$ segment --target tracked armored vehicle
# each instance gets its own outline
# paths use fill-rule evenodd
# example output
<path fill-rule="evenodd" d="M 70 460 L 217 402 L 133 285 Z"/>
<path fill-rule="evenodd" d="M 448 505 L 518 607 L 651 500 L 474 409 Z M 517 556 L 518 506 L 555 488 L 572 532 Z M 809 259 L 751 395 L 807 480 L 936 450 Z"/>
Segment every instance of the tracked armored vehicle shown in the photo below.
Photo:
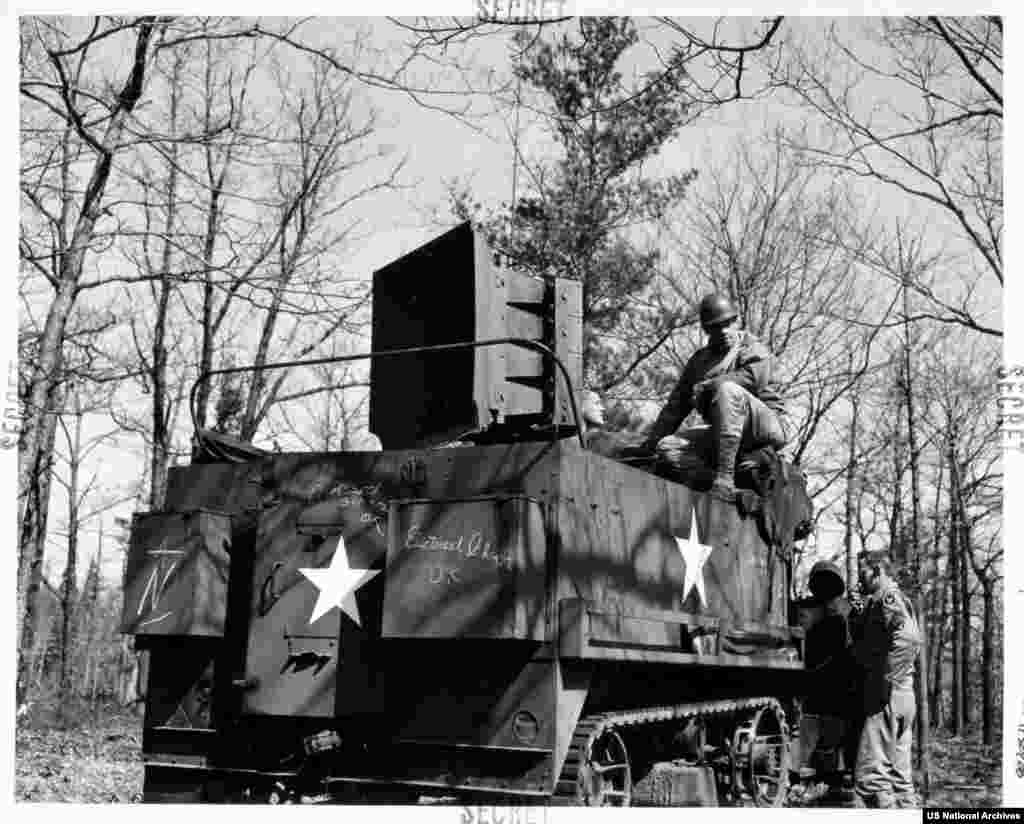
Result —
<path fill-rule="evenodd" d="M 800 629 L 792 627 L 791 584 L 796 475 L 786 475 L 739 505 L 586 450 L 577 415 L 582 327 L 579 283 L 531 278 L 502 268 L 479 236 L 463 225 L 374 274 L 370 425 L 384 447 L 380 452 L 266 453 L 216 433 L 199 432 L 192 464 L 171 469 L 164 511 L 136 515 L 126 568 L 123 628 L 150 657 L 143 741 L 146 801 L 417 801 L 426 797 L 523 803 L 700 805 L 784 803 L 791 760 L 793 708 L 804 678 Z"/>

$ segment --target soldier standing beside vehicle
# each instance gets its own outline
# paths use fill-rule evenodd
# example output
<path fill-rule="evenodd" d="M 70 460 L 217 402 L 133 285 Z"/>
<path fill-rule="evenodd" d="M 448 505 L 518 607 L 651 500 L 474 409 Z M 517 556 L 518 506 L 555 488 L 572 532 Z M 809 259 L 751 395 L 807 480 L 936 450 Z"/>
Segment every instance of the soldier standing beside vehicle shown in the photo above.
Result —
<path fill-rule="evenodd" d="M 681 470 L 693 469 L 694 464 L 709 466 L 712 472 L 711 493 L 729 501 L 735 496 L 734 475 L 738 453 L 767 446 L 780 450 L 789 439 L 788 418 L 774 379 L 772 353 L 755 336 L 739 327 L 737 311 L 726 296 L 711 293 L 700 302 L 699 313 L 702 329 L 708 337 L 708 344 L 693 355 L 684 367 L 681 377 L 641 447 L 649 451 L 657 450 L 666 461 Z M 695 408 L 709 426 L 687 430 L 682 440 L 671 435 Z"/>
<path fill-rule="evenodd" d="M 860 583 L 866 599 L 859 639 L 855 647 L 855 655 L 863 676 L 863 727 L 860 735 L 855 772 L 855 802 L 858 807 L 903 808 L 919 806 L 913 784 L 911 754 L 916 706 L 913 685 L 915 664 L 922 641 L 921 632 L 910 606 L 892 576 L 892 566 L 887 551 L 873 551 L 860 553 Z"/>
<path fill-rule="evenodd" d="M 838 755 L 843 746 L 853 682 L 850 637 L 847 621 L 849 605 L 844 596 L 846 586 L 839 568 L 831 562 L 819 561 L 812 567 L 809 578 L 809 588 L 813 597 L 810 602 L 818 607 L 819 616 L 805 632 L 805 664 L 810 675 L 810 688 L 804 700 L 800 728 L 800 761 L 799 774 L 802 781 L 807 782 L 818 777 L 816 753 L 833 753 L 827 778 L 834 779 L 838 772 Z M 849 770 L 853 763 L 845 763 Z"/>

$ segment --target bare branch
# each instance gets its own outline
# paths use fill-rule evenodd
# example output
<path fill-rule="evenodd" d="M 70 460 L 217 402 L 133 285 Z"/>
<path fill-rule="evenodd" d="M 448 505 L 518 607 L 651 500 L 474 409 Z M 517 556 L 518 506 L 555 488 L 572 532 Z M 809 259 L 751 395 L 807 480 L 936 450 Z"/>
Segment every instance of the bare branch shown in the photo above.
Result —
<path fill-rule="evenodd" d="M 1003 103 L 1002 95 L 983 77 L 961 47 L 958 41 L 947 28 L 940 17 L 934 16 L 927 18 L 940 33 L 942 37 L 958 57 L 964 67 L 975 81 L 1002 107 Z M 1002 116 L 1000 108 L 998 116 Z M 1000 23 L 999 29 L 1002 30 Z"/>

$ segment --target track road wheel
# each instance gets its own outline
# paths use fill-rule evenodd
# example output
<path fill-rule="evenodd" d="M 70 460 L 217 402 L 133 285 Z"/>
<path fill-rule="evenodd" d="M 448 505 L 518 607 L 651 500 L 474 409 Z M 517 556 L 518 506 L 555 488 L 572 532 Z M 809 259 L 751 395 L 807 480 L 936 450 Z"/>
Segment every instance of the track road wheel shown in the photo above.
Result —
<path fill-rule="evenodd" d="M 788 728 L 781 708 L 769 706 L 758 709 L 747 720 L 736 728 L 732 746 L 733 786 L 735 790 L 744 789 L 756 806 L 771 807 L 782 806 L 786 801 L 789 778 L 789 763 Z"/>
<path fill-rule="evenodd" d="M 577 780 L 577 799 L 586 806 L 629 806 L 631 801 L 632 783 L 631 770 L 625 745 L 618 733 L 612 730 L 606 730 L 590 740 L 587 751 L 580 765 Z"/>

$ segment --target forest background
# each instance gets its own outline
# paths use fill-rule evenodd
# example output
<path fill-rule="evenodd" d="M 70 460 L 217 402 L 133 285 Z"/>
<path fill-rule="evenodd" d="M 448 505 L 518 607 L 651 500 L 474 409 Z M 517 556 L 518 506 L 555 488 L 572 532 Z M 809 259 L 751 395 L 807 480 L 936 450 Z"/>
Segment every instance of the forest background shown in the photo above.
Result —
<path fill-rule="evenodd" d="M 835 558 L 854 579 L 853 557 L 862 546 L 893 546 L 928 629 L 928 724 L 998 745 L 1001 711 L 1003 600 L 1002 460 L 995 397 L 1003 334 L 1002 20 L 990 17 L 866 20 L 609 18 L 522 25 L 432 19 L 42 18 L 20 18 L 18 362 L 12 378 L 20 411 L 18 496 L 17 705 L 23 718 L 73 725 L 103 705 L 133 706 L 144 682 L 144 666 L 117 632 L 120 572 L 130 512 L 159 508 L 168 467 L 189 458 L 186 394 L 199 369 L 366 350 L 370 272 L 462 219 L 472 219 L 512 261 L 529 272 L 577 277 L 584 285 L 588 385 L 606 396 L 615 426 L 641 428 L 699 340 L 692 308 L 703 291 L 724 288 L 738 302 L 746 324 L 776 351 L 800 430 L 789 454 L 808 472 L 817 525 L 800 565 L 803 575 L 817 557 Z M 199 397 L 199 421 L 274 449 L 336 449 L 366 446 L 365 370 L 329 368 L 217 383 Z"/>

